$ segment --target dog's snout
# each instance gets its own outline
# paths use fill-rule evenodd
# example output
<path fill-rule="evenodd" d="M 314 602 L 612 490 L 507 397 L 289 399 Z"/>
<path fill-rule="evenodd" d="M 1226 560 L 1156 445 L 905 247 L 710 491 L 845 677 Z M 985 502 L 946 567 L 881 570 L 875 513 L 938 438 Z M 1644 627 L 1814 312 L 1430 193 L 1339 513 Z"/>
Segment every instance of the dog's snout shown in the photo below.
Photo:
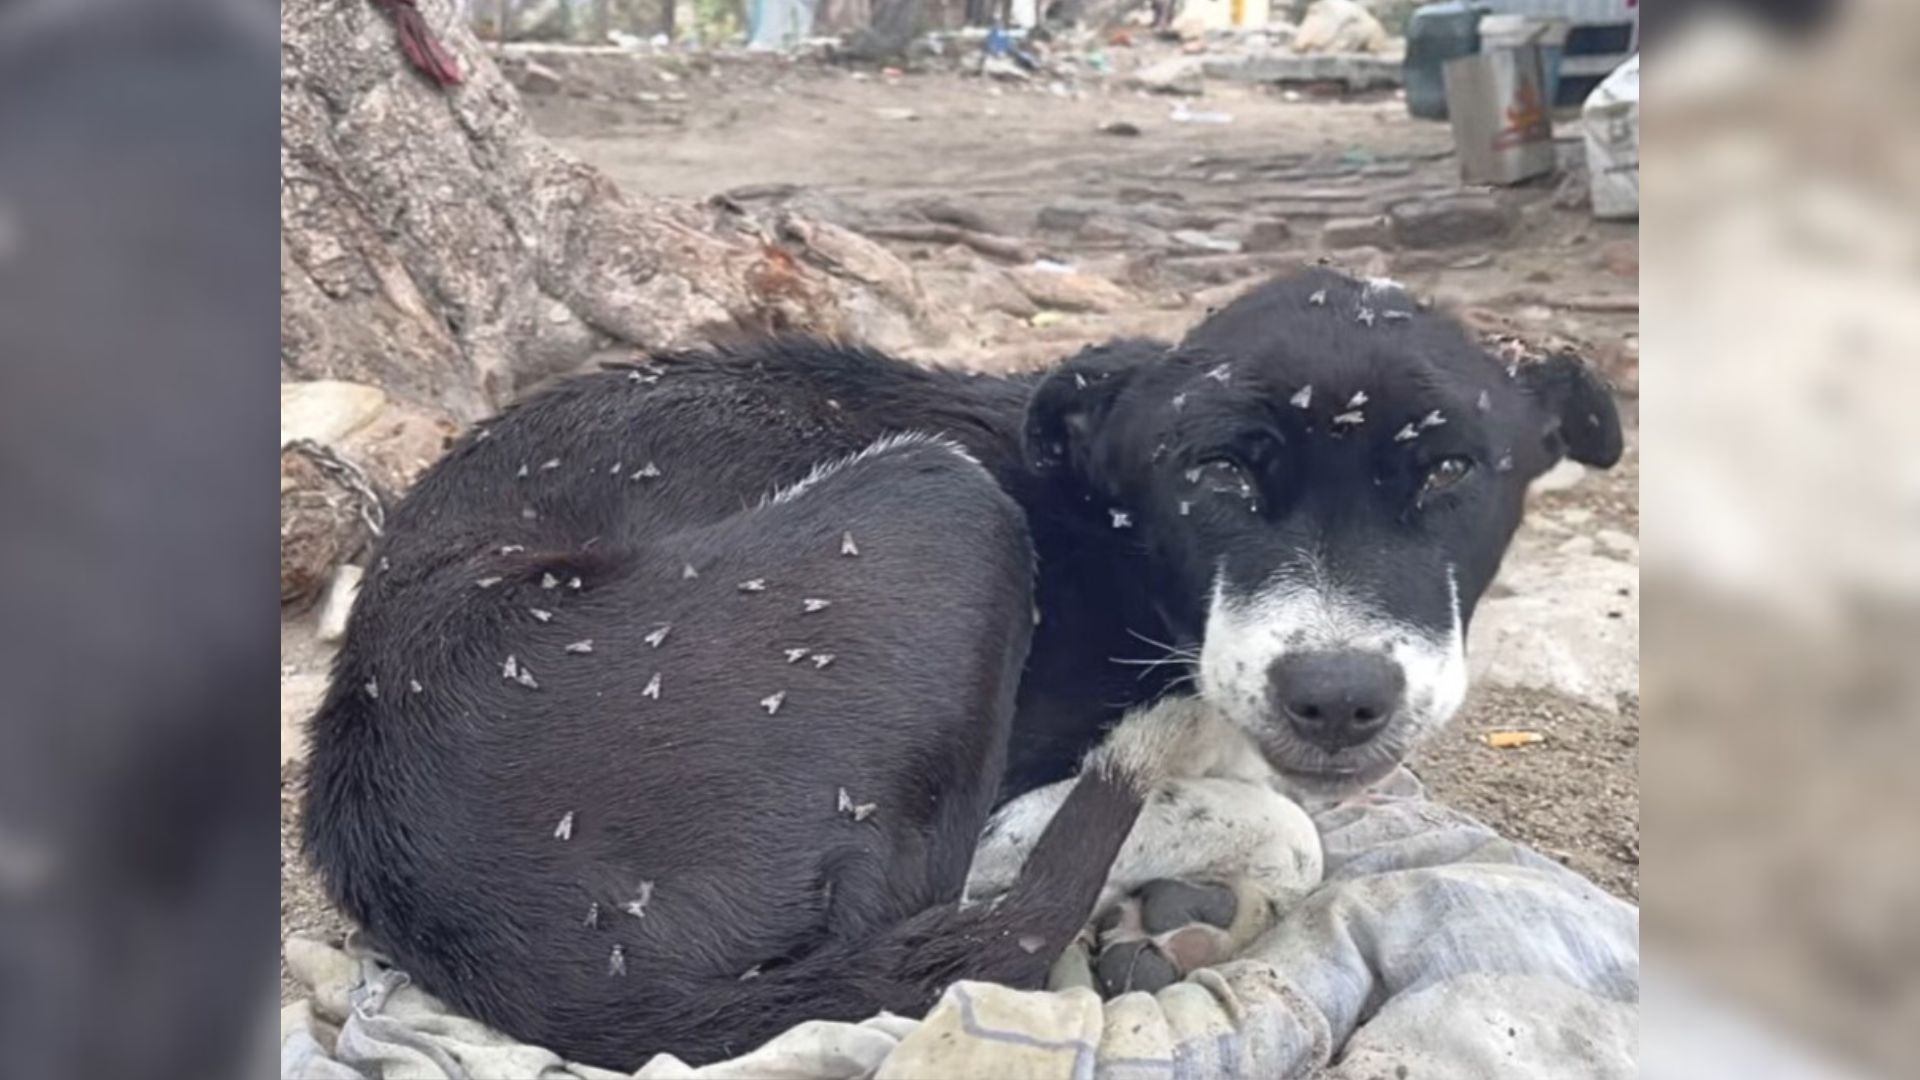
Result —
<path fill-rule="evenodd" d="M 1269 670 L 1274 699 L 1286 722 L 1304 739 L 1330 753 L 1367 742 L 1382 731 L 1401 704 L 1406 682 L 1398 663 L 1381 654 L 1356 650 L 1292 653 L 1277 660 Z"/>

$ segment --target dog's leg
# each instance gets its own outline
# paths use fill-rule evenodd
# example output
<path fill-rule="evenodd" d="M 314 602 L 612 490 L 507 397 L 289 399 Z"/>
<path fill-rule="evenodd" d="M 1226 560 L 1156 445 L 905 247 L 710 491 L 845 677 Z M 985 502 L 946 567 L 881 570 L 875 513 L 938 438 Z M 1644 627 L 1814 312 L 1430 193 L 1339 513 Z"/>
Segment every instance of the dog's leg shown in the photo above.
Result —
<path fill-rule="evenodd" d="M 1239 736 L 1190 699 L 1178 699 L 1132 714 L 1116 728 L 1103 749 L 1118 753 L 1144 753 L 1176 763 L 1138 818 L 1110 873 L 1095 919 L 1098 981 L 1110 992 L 1157 988 L 1193 970 L 1224 961 L 1269 926 L 1277 912 L 1320 881 L 1321 856 L 1317 835 L 1304 811 L 1269 785 L 1270 771 Z M 967 895 L 976 901 L 992 898 L 1008 888 L 1040 832 L 1072 791 L 1075 781 L 1065 781 L 1024 795 L 996 812 L 984 832 L 969 875 Z"/>
<path fill-rule="evenodd" d="M 1209 714 L 1191 698 L 1167 699 L 1126 716 L 1093 753 L 1117 761 L 1134 761 L 1144 766 L 1147 773 L 1161 777 L 1198 776 L 1215 761 L 1218 732 Z M 1003 806 L 986 824 L 968 876 L 966 895 L 969 899 L 986 899 L 1002 894 L 1012 885 L 1047 822 L 1051 820 L 1078 782 L 1075 778 L 1036 789 Z"/>

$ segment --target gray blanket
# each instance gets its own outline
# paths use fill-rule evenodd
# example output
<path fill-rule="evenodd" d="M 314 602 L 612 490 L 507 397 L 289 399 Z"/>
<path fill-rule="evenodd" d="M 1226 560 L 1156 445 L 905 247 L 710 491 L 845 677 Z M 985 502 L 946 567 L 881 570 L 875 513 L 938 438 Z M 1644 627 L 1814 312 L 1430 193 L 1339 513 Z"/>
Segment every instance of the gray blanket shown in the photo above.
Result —
<path fill-rule="evenodd" d="M 1135 993 L 1104 1002 L 1086 988 L 1030 993 L 976 983 L 955 984 L 923 1021 L 882 1015 L 858 1024 L 821 1021 L 800 1025 L 746 1056 L 695 1070 L 665 1054 L 646 1064 L 638 1077 L 847 1078 L 1034 1077 L 1178 1080 L 1216 1076 L 1374 1078 L 1622 1078 L 1638 1075 L 1638 910 L 1553 862 L 1428 799 L 1412 776 L 1402 771 L 1374 795 L 1313 814 L 1324 856 L 1324 881 L 1236 960 L 1153 994 Z M 455 1015 L 376 958 L 309 940 L 288 942 L 288 964 L 314 995 L 282 1011 L 282 1069 L 286 1077 L 381 1080 L 531 1077 L 611 1078 L 620 1074 L 566 1062 Z"/>

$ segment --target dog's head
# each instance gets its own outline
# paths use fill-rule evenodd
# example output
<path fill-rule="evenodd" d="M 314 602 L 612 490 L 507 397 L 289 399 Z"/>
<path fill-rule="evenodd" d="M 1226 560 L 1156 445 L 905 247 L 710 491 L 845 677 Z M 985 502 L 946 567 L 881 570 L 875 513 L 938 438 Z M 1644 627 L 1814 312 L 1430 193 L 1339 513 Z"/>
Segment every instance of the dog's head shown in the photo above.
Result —
<path fill-rule="evenodd" d="M 1121 342 L 1086 351 L 1046 377 L 1031 399 L 1025 436 L 1031 466 L 1081 483 L 1151 555 L 1153 594 L 1183 644 L 1196 644 L 1200 696 L 1258 742 L 1273 765 L 1299 786 L 1339 789 L 1382 777 L 1457 710 L 1466 690 L 1465 629 L 1520 520 L 1527 483 L 1564 457 L 1604 468 L 1618 460 L 1623 446 L 1618 416 L 1606 386 L 1570 355 L 1511 371 L 1473 344 L 1452 320 L 1420 310 L 1397 285 L 1314 271 L 1258 289 L 1210 317 L 1173 349 L 1151 342 Z"/>

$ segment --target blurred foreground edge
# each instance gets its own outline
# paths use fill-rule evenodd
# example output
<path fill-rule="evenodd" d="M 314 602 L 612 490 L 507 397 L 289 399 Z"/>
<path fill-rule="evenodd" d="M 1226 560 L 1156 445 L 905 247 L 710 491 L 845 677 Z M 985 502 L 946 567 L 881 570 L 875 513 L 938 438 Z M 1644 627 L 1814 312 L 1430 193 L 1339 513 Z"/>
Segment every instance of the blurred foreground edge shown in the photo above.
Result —
<path fill-rule="evenodd" d="M 1 1076 L 221 1078 L 271 1075 L 274 793 L 269 778 L 276 605 L 271 502 L 277 369 L 277 77 L 272 6 L 247 0 L 126 2 L 17 0 L 0 4 L 0 679 L 0 1018 Z"/>

